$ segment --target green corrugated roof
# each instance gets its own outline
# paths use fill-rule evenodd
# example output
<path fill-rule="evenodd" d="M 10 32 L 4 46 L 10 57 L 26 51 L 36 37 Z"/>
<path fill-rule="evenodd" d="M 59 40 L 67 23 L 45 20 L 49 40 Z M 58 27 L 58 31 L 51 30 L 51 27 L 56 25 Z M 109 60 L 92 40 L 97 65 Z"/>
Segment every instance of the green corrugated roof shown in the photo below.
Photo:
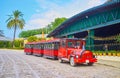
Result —
<path fill-rule="evenodd" d="M 110 1 L 112 2 L 105 3 L 99 6 L 91 8 L 80 13 L 75 15 L 67 20 L 54 30 L 49 34 L 48 33 L 48 37 L 57 35 L 57 33 L 59 33 L 61 31 L 63 31 L 61 30 L 68 26 L 68 24 L 73 24 L 75 21 L 80 20 L 84 18 L 86 18 L 86 16 L 94 15 L 94 14 L 105 11 L 109 10 L 115 7 L 116 9 L 116 7 L 120 7 L 120 0 L 116 0 L 114 1 Z"/>

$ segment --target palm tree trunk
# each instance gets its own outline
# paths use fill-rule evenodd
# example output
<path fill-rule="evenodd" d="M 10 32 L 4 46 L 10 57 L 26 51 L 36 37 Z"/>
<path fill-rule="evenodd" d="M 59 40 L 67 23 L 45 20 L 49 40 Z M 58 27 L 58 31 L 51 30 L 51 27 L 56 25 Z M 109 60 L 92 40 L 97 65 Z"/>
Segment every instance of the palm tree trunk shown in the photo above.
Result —
<path fill-rule="evenodd" d="M 14 48 L 14 43 L 15 39 L 16 29 L 17 26 L 15 24 L 14 33 L 12 45 L 12 48 Z"/>

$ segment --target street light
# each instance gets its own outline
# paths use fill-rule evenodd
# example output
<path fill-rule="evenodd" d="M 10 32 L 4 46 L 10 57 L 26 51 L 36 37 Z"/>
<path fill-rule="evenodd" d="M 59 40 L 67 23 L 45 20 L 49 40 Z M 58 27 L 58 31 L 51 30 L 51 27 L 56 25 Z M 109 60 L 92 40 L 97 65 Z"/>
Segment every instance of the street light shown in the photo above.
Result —
<path fill-rule="evenodd" d="M 88 18 L 88 16 L 85 16 L 85 18 Z"/>

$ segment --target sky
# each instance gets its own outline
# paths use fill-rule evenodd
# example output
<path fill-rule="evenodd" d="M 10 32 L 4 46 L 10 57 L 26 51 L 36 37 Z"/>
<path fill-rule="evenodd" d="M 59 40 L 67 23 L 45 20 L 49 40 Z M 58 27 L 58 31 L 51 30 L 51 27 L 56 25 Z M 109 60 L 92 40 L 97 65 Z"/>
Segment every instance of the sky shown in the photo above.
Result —
<path fill-rule="evenodd" d="M 22 31 L 34 29 L 42 28 L 46 26 L 52 22 L 55 18 L 60 17 L 64 17 L 69 18 L 75 15 L 76 14 L 77 14 L 90 8 L 103 4 L 106 0 L 0 0 L 0 6 L 1 4 L 0 11 L 0 30 L 3 30 L 4 35 L 7 37 L 12 39 L 13 37 L 13 29 L 9 29 L 7 28 L 7 24 L 6 20 L 8 19 L 8 15 L 11 15 L 13 11 L 17 10 L 21 11 L 24 15 L 23 17 L 25 21 L 25 25 L 23 29 L 22 30 L 18 29 L 17 30 L 16 34 L 16 38 L 18 38 L 19 33 Z"/>

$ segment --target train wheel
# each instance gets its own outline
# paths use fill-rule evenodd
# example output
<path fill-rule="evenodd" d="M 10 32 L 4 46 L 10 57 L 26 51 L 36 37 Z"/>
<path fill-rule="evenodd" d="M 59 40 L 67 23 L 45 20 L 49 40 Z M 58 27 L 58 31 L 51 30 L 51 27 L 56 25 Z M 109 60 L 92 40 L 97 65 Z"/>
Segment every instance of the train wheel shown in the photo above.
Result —
<path fill-rule="evenodd" d="M 88 63 L 89 66 L 92 66 L 94 64 L 92 63 Z"/>
<path fill-rule="evenodd" d="M 60 63 L 63 63 L 63 60 L 60 58 L 58 59 Z"/>
<path fill-rule="evenodd" d="M 28 55 L 27 51 L 25 54 Z"/>
<path fill-rule="evenodd" d="M 75 66 L 76 66 L 75 62 L 74 61 L 74 57 L 71 57 L 70 60 L 70 65 L 74 67 Z"/>

